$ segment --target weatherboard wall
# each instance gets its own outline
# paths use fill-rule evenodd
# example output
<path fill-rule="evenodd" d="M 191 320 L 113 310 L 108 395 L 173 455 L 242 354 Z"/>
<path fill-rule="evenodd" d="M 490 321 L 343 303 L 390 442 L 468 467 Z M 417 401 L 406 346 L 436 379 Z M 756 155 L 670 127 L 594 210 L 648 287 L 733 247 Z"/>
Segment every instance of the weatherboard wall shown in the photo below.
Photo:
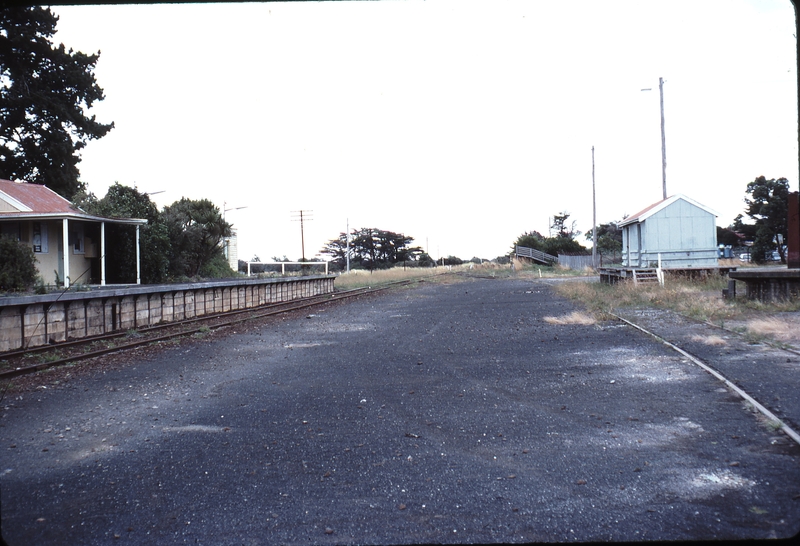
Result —
<path fill-rule="evenodd" d="M 663 268 L 684 268 L 713 267 L 718 266 L 716 240 L 716 217 L 711 213 L 683 199 L 679 199 L 641 221 L 623 226 L 623 264 L 629 267 L 649 267 L 657 264 L 660 255 Z"/>

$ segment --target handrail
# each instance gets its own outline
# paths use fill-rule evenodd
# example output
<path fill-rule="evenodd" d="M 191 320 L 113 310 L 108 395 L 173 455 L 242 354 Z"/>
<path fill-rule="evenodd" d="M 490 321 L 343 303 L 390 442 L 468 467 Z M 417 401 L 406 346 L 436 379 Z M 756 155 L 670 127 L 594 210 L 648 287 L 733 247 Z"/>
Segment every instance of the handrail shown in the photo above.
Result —
<path fill-rule="evenodd" d="M 515 250 L 516 255 L 533 259 L 541 262 L 548 263 L 554 263 L 558 261 L 557 257 L 535 249 L 527 247 L 517 246 L 516 245 Z"/>

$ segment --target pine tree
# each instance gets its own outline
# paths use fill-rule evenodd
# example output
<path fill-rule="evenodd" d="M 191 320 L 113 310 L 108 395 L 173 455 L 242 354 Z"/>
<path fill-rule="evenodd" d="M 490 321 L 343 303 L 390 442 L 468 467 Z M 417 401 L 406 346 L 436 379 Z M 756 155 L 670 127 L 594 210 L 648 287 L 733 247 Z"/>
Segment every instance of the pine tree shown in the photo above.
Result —
<path fill-rule="evenodd" d="M 113 123 L 103 124 L 85 113 L 96 101 L 104 100 L 104 93 L 95 80 L 94 71 L 100 52 L 90 55 L 66 49 L 64 45 L 54 46 L 52 42 L 58 18 L 49 8 L 25 6 L 0 9 L 0 178 L 43 184 L 68 199 L 83 188 L 77 166 L 80 160 L 79 153 L 90 139 L 102 138 L 113 127 Z"/>

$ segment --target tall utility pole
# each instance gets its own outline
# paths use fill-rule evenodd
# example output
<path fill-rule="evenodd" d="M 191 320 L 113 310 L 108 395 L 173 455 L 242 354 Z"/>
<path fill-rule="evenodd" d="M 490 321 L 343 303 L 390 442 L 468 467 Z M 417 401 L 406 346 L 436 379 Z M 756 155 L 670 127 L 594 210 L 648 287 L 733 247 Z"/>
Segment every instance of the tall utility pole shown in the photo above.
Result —
<path fill-rule="evenodd" d="M 597 198 L 594 187 L 594 146 L 592 146 L 592 266 L 597 270 Z"/>
<path fill-rule="evenodd" d="M 662 159 L 662 187 L 663 199 L 667 199 L 666 180 L 666 168 L 665 133 L 664 99 L 663 92 L 663 88 L 664 80 L 660 76 L 659 81 L 660 103 L 661 129 Z M 640 91 L 650 91 L 652 88 L 644 88 Z"/>
<path fill-rule="evenodd" d="M 294 216 L 294 220 L 300 222 L 301 232 L 302 261 L 306 261 L 305 255 L 304 238 L 304 221 L 313 219 L 310 216 L 313 211 L 302 210 L 298 211 L 293 211 Z"/>
<path fill-rule="evenodd" d="M 660 102 L 661 124 L 662 157 L 662 179 L 663 199 L 667 200 L 666 177 L 666 163 L 665 140 L 665 122 L 664 111 L 663 78 L 659 77 Z"/>
<path fill-rule="evenodd" d="M 346 272 L 349 273 L 350 271 L 350 267 L 349 244 L 350 239 L 349 228 L 349 218 L 347 219 L 346 236 Z"/>

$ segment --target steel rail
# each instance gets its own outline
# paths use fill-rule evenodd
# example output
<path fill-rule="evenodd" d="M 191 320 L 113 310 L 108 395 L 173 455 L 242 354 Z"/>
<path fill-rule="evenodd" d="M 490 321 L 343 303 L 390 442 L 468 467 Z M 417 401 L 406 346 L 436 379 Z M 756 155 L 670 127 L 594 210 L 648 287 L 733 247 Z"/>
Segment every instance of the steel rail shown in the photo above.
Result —
<path fill-rule="evenodd" d="M 300 301 L 323 300 L 329 301 L 337 297 L 345 297 L 352 292 L 364 291 L 363 287 L 346 291 L 317 295 L 299 299 L 281 302 L 273 302 L 254 307 L 243 309 L 234 309 L 229 311 L 206 314 L 177 321 L 158 324 L 134 329 L 138 333 L 146 333 L 162 329 L 173 328 L 196 322 L 212 321 L 219 318 L 239 314 L 254 313 L 261 310 L 287 306 Z M 17 358 L 62 349 L 76 347 L 100 341 L 110 340 L 129 335 L 130 330 L 118 330 L 102 334 L 64 341 L 49 345 L 44 345 L 30 348 L 14 350 L 0 353 L 0 359 L 6 359 Z"/>
<path fill-rule="evenodd" d="M 332 294 L 322 295 L 328 297 L 314 297 L 282 303 L 289 305 L 279 309 L 271 309 L 264 312 L 257 312 L 264 307 L 247 310 L 238 310 L 224 314 L 218 314 L 205 318 L 209 320 L 244 314 L 249 311 L 250 315 L 209 325 L 204 325 L 197 328 L 174 332 L 161 336 L 139 340 L 115 346 L 69 356 L 60 359 L 47 362 L 0 372 L 0 380 L 9 379 L 82 360 L 93 358 L 115 352 L 127 350 L 150 344 L 190 335 L 258 319 L 342 300 L 361 295 L 370 294 L 386 290 L 395 286 L 408 284 L 412 281 L 405 280 L 391 283 L 377 287 L 360 288 Z M 171 323 L 165 326 L 177 327 L 187 322 L 199 322 L 195 318 L 185 321 Z M 63 348 L 63 343 L 55 347 L 47 347 L 51 350 Z M 108 338 L 112 339 L 119 336 L 115 335 Z"/>
<path fill-rule="evenodd" d="M 800 356 L 800 351 L 790 347 L 787 347 L 777 342 L 767 339 L 763 339 L 758 342 L 766 344 L 775 349 L 778 349 L 796 355 Z M 698 322 L 700 322 L 709 326 L 723 330 L 725 332 L 733 334 L 739 337 L 744 337 L 743 333 L 712 322 L 708 320 Z"/>
<path fill-rule="evenodd" d="M 674 350 L 687 358 L 696 365 L 710 374 L 722 382 L 729 388 L 750 404 L 763 415 L 771 421 L 779 424 L 782 431 L 793 440 L 800 445 L 800 435 L 768 409 L 718 371 L 690 353 L 654 333 L 631 321 L 615 314 L 609 311 L 608 314 L 630 326 L 650 336 Z"/>
<path fill-rule="evenodd" d="M 130 332 L 147 333 L 162 329 L 175 328 L 181 325 L 190 324 L 194 322 L 211 321 L 215 319 L 228 316 L 232 314 L 249 313 L 261 309 L 285 306 L 292 302 L 277 302 L 247 309 L 238 309 L 230 311 L 213 313 L 184 319 L 177 321 L 136 328 L 132 330 L 117 330 L 102 334 L 73 339 L 48 345 L 39 346 L 0 353 L 0 359 L 6 359 L 24 357 L 61 349 L 66 349 L 90 344 L 99 341 L 111 340 L 129 335 Z M 316 298 L 320 296 L 315 296 L 310 298 L 303 298 L 303 300 Z"/>

